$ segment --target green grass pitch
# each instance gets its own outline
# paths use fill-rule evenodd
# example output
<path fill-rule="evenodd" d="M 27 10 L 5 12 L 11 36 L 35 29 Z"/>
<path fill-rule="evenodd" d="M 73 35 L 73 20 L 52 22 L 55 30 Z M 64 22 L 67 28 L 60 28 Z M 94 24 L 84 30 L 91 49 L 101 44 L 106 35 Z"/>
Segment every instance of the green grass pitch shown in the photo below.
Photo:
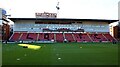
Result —
<path fill-rule="evenodd" d="M 5 65 L 117 65 L 118 63 L 118 44 L 120 44 L 120 43 L 115 44 L 109 43 L 55 43 L 43 44 L 37 43 L 39 44 L 33 43 L 30 44 L 33 45 L 38 45 L 42 47 L 38 50 L 34 50 L 26 48 L 24 48 L 20 46 L 19 47 L 17 43 L 13 44 L 3 44 L 2 47 L 2 64 Z"/>

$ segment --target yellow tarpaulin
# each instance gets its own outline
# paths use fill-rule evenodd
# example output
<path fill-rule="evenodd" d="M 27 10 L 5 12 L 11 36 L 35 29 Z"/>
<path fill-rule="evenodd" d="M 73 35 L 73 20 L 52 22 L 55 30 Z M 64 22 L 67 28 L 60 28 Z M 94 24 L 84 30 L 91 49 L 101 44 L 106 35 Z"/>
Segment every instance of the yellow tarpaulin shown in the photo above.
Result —
<path fill-rule="evenodd" d="M 41 48 L 41 46 L 34 45 L 26 44 L 17 44 L 20 46 L 26 46 L 30 49 L 32 49 L 37 50 Z"/>

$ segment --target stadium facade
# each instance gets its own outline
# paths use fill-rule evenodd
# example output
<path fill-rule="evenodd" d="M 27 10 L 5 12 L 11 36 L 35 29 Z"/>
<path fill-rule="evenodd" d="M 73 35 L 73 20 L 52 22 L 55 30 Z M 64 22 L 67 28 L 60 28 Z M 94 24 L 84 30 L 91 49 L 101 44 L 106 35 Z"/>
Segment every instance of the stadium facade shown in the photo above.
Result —
<path fill-rule="evenodd" d="M 25 42 L 65 42 L 63 41 L 72 42 L 107 42 L 115 40 L 113 41 L 117 40 L 109 34 L 109 25 L 110 23 L 118 21 L 119 20 L 114 20 L 98 19 L 81 19 L 65 18 L 56 18 L 56 14 L 48 13 L 44 12 L 43 14 L 41 13 L 36 13 L 37 17 L 35 18 L 8 18 L 14 22 L 14 26 L 13 31 L 14 31 L 13 35 L 9 38 L 9 41 L 18 42 L 22 42 L 20 41 Z M 40 19 L 39 17 L 40 15 Z M 44 17 L 41 17 L 42 16 Z"/>

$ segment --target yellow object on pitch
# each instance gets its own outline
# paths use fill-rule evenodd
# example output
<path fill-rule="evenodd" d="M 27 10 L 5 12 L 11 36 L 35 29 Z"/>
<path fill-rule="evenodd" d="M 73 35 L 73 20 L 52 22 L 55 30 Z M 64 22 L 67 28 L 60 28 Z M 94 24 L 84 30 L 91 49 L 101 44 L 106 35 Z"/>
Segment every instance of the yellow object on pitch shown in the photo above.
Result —
<path fill-rule="evenodd" d="M 37 50 L 41 48 L 41 46 L 34 45 L 26 44 L 17 44 L 20 46 L 26 46 L 30 49 L 32 49 Z"/>
<path fill-rule="evenodd" d="M 82 48 L 81 46 L 80 48 Z"/>

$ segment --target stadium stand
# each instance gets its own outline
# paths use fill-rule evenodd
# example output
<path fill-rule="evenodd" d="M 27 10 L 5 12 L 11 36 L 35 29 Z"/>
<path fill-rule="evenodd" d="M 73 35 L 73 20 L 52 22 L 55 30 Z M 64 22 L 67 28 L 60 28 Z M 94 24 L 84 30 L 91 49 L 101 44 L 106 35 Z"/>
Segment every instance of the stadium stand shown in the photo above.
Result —
<path fill-rule="evenodd" d="M 31 41 L 29 40 L 36 41 L 49 41 L 53 40 L 57 42 L 64 42 L 64 39 L 67 39 L 68 42 L 108 42 L 106 41 L 112 42 L 113 40 L 116 41 L 116 39 L 112 37 L 109 33 L 104 34 L 100 33 L 97 34 L 93 33 L 28 33 L 22 32 L 20 33 L 15 33 L 11 36 L 10 41 Z"/>
<path fill-rule="evenodd" d="M 74 41 L 73 37 L 71 33 L 65 33 L 65 39 L 69 40 L 67 41 L 70 42 L 74 42 Z"/>
<path fill-rule="evenodd" d="M 63 42 L 64 40 L 63 33 L 56 33 L 56 41 L 59 42 Z"/>
<path fill-rule="evenodd" d="M 27 37 L 28 37 L 28 33 L 20 33 L 22 34 L 20 39 L 18 40 L 24 41 L 28 40 Z"/>
<path fill-rule="evenodd" d="M 22 33 L 15 33 L 11 36 L 10 41 L 18 41 L 21 34 Z"/>
<path fill-rule="evenodd" d="M 105 37 L 101 34 L 89 34 L 93 41 L 94 42 L 96 42 L 107 41 Z"/>
<path fill-rule="evenodd" d="M 73 35 L 74 35 L 76 42 L 81 42 L 81 40 L 78 33 L 74 33 Z"/>
<path fill-rule="evenodd" d="M 112 37 L 109 33 L 105 33 L 107 34 L 103 34 L 107 39 L 108 41 L 112 42 L 113 40 L 117 40 L 116 39 Z"/>
<path fill-rule="evenodd" d="M 79 35 L 82 40 L 82 42 L 91 42 L 91 40 L 87 34 L 85 33 L 83 34 L 81 34 Z"/>
<path fill-rule="evenodd" d="M 54 40 L 54 33 L 49 33 L 49 40 Z"/>
<path fill-rule="evenodd" d="M 28 35 L 27 39 L 30 39 L 36 41 L 37 39 L 37 35 L 39 34 L 35 33 L 28 33 Z"/>
<path fill-rule="evenodd" d="M 39 33 L 38 41 L 42 40 L 43 42 L 44 38 L 44 33 Z"/>
<path fill-rule="evenodd" d="M 66 40 L 69 42 L 106 42 L 110 41 L 108 42 L 116 41 L 116 39 L 112 37 L 109 33 L 109 24 L 113 22 L 115 22 L 118 20 L 113 20 L 97 19 L 74 19 L 58 18 L 10 18 L 11 20 L 16 21 L 14 25 L 14 30 L 12 35 L 9 39 L 9 41 L 16 41 L 14 42 L 19 41 L 49 41 L 60 42 L 64 42 Z M 16 32 L 17 31 L 19 32 Z"/>

